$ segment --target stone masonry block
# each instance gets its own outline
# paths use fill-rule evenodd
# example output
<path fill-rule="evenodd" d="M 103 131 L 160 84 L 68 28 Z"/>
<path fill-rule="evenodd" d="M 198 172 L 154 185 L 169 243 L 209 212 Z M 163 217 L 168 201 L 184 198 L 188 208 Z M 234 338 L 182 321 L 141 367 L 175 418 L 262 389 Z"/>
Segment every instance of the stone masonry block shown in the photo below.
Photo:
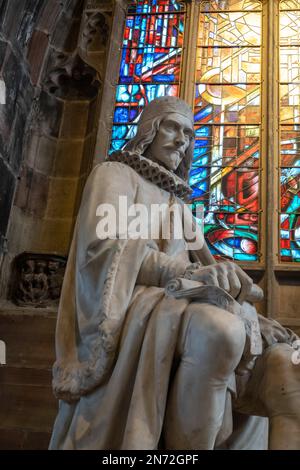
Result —
<path fill-rule="evenodd" d="M 77 101 L 75 102 L 65 103 L 64 110 L 63 118 L 60 135 L 61 138 L 69 138 L 80 139 L 84 138 L 86 133 L 88 116 L 89 110 L 89 102 L 85 101 Z"/>
<path fill-rule="evenodd" d="M 49 194 L 47 206 L 47 218 L 68 218 L 73 217 L 74 205 L 76 195 L 77 187 L 77 179 L 73 178 L 51 178 L 49 190 Z"/>
<path fill-rule="evenodd" d="M 78 177 L 80 173 L 81 165 L 83 157 L 83 152 L 84 140 L 63 140 L 65 139 L 59 141 L 56 155 L 54 171 L 54 175 L 58 177 Z"/>

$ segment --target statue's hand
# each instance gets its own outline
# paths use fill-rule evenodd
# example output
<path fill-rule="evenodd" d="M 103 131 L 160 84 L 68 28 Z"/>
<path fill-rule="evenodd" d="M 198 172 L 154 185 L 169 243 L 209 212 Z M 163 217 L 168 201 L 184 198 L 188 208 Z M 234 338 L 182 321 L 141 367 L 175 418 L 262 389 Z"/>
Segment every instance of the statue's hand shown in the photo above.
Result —
<path fill-rule="evenodd" d="M 286 343 L 291 344 L 297 339 L 297 335 L 290 330 L 282 326 L 280 323 L 273 319 L 264 317 L 263 315 L 258 315 L 259 324 L 261 333 L 267 344 L 271 345 L 275 343 Z"/>
<path fill-rule="evenodd" d="M 213 285 L 222 288 L 241 303 L 245 300 L 251 297 L 251 293 L 253 284 L 252 280 L 239 266 L 234 263 L 229 261 L 218 263 L 207 266 L 199 266 L 197 263 L 188 267 L 186 271 L 185 277 L 192 280 L 198 281 L 206 285 Z"/>

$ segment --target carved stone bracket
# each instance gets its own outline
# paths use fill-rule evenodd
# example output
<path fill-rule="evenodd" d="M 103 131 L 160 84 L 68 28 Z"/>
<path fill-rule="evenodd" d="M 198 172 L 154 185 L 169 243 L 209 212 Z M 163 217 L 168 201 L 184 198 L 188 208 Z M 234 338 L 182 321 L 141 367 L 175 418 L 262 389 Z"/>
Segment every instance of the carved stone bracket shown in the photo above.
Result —
<path fill-rule="evenodd" d="M 61 256 L 46 254 L 23 253 L 15 258 L 12 276 L 12 281 L 11 298 L 16 304 L 21 306 L 42 307 L 54 306 L 58 304 L 62 285 L 66 262 L 66 258 Z"/>
<path fill-rule="evenodd" d="M 82 60 L 77 53 L 69 55 L 53 50 L 53 51 L 49 60 L 46 75 L 47 77 L 44 83 L 44 87 L 49 93 L 61 98 L 66 99 L 94 98 L 98 92 L 100 84 L 96 70 L 91 67 Z"/>
<path fill-rule="evenodd" d="M 81 42 L 82 40 L 82 48 L 88 50 L 98 50 L 102 47 L 105 47 L 109 38 L 109 33 L 110 27 L 107 23 L 107 16 L 101 12 L 95 11 L 85 11 L 85 22 L 82 31 Z"/>
<path fill-rule="evenodd" d="M 84 61 L 97 70 L 100 75 L 103 73 L 103 68 L 105 60 L 106 48 L 109 40 L 112 21 L 112 1 L 99 1 L 95 0 L 93 1 L 87 1 L 84 8 L 80 29 L 78 49 L 80 55 Z"/>

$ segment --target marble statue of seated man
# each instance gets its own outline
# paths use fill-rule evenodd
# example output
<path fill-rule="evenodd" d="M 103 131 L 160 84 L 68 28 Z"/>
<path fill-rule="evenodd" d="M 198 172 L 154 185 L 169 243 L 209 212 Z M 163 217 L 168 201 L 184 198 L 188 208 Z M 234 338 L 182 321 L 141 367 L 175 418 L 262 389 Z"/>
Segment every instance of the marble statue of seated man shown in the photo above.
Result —
<path fill-rule="evenodd" d="M 190 449 L 241 448 L 300 449 L 300 366 L 292 362 L 294 334 L 276 322 L 258 315 L 252 302 L 260 298 L 260 290 L 239 266 L 229 261 L 215 262 L 198 228 L 199 244 L 196 249 L 183 237 L 163 237 L 164 217 L 148 219 L 147 228 L 157 225 L 156 235 L 145 237 L 130 236 L 134 227 L 126 231 L 124 199 L 127 206 L 143 213 L 157 203 L 169 208 L 175 204 L 182 208 L 190 193 L 188 176 L 193 154 L 194 132 L 192 111 L 184 101 L 174 97 L 164 97 L 152 101 L 144 110 L 139 121 L 137 134 L 124 148 L 94 168 L 86 184 L 75 228 L 61 295 L 56 334 L 56 362 L 53 369 L 53 386 L 60 405 L 50 444 L 50 449 Z M 104 224 L 105 212 L 111 207 L 116 208 L 115 233 L 109 232 Z M 182 284 L 181 295 L 168 295 L 167 288 L 174 280 Z M 172 215 L 170 224 L 174 229 L 186 219 Z"/>

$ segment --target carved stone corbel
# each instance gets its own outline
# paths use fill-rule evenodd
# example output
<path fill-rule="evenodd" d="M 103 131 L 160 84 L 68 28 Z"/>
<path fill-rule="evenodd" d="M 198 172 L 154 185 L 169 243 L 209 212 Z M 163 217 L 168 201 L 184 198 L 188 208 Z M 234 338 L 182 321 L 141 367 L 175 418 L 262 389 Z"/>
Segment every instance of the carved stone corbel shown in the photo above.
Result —
<path fill-rule="evenodd" d="M 81 58 L 92 67 L 102 76 L 104 69 L 106 50 L 107 44 L 109 40 L 112 20 L 112 0 L 86 0 L 84 6 L 80 30 L 78 46 L 78 51 Z"/>
<path fill-rule="evenodd" d="M 85 98 L 92 99 L 97 95 L 100 84 L 97 72 L 82 60 L 80 56 L 76 52 L 70 55 L 54 50 L 53 50 L 49 60 L 46 75 L 46 79 L 44 83 L 44 87 L 49 93 L 54 95 L 63 99 L 78 99 Z"/>

